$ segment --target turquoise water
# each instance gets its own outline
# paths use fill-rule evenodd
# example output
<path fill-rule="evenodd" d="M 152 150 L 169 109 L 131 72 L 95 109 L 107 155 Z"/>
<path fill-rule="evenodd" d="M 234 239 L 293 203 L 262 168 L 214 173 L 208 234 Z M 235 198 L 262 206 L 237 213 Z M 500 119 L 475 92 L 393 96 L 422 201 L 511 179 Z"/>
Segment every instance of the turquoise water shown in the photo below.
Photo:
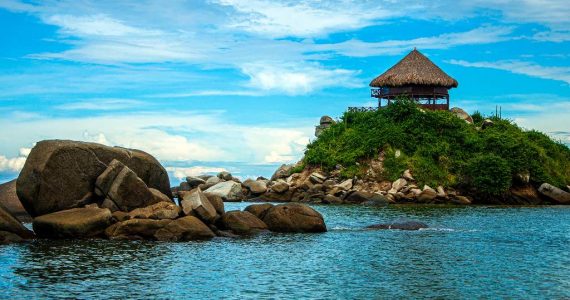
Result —
<path fill-rule="evenodd" d="M 325 217 L 330 232 L 319 234 L 265 234 L 243 239 L 217 239 L 207 242 L 180 243 L 94 240 L 90 241 L 37 241 L 29 244 L 0 246 L 0 298 L 176 298 L 218 299 L 271 298 L 352 299 L 397 298 L 570 298 L 570 207 L 451 207 L 393 206 L 386 208 L 370 208 L 355 206 L 315 206 Z M 431 229 L 416 231 L 363 231 L 363 226 L 402 218 L 417 220 L 430 224 Z M 227 210 L 246 207 L 247 203 L 226 203 Z"/>

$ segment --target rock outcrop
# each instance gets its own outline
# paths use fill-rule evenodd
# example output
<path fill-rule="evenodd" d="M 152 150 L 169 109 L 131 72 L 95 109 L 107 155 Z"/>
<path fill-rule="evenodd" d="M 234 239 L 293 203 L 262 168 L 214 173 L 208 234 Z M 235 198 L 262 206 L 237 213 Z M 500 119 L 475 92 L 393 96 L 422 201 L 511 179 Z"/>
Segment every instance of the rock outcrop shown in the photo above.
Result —
<path fill-rule="evenodd" d="M 111 213 L 108 209 L 104 209 L 92 207 L 75 208 L 47 214 L 34 218 L 33 223 L 33 228 L 38 237 L 47 238 L 84 238 L 100 236 L 111 223 Z"/>
<path fill-rule="evenodd" d="M 234 233 L 239 235 L 248 234 L 259 231 L 263 230 L 267 230 L 267 225 L 255 215 L 247 211 L 229 211 L 223 215 L 220 222 L 223 229 L 230 230 Z"/>
<path fill-rule="evenodd" d="M 272 207 L 268 210 L 263 218 L 263 220 L 271 231 L 280 232 L 326 232 L 327 230 L 324 220 L 321 214 L 316 211 L 309 206 L 297 203 L 290 203 L 288 204 L 282 204 Z"/>
<path fill-rule="evenodd" d="M 249 212 L 254 215 L 260 219 L 263 219 L 267 211 L 275 205 L 269 203 L 265 203 L 263 204 L 256 204 L 250 205 L 245 208 L 245 211 Z"/>
<path fill-rule="evenodd" d="M 134 172 L 148 187 L 155 188 L 167 196 L 171 195 L 168 176 L 166 171 L 155 158 L 145 152 L 91 143 L 63 140 L 49 140 L 38 142 L 31 151 L 17 181 L 17 194 L 24 207 L 32 217 L 77 207 L 97 201 L 97 197 L 93 192 L 96 179 L 106 170 L 111 162 L 115 159 L 121 162 Z"/>
<path fill-rule="evenodd" d="M 547 183 L 544 183 L 539 187 L 538 191 L 543 195 L 547 197 L 557 203 L 562 204 L 570 204 L 570 193 L 563 190 L 552 185 Z"/>
<path fill-rule="evenodd" d="M 467 112 L 460 108 L 456 107 L 452 108 L 449 110 L 456 115 L 459 118 L 470 124 L 473 124 L 473 120 L 472 118 Z"/>
<path fill-rule="evenodd" d="M 207 223 L 211 223 L 215 222 L 218 217 L 216 209 L 210 202 L 204 193 L 199 189 L 201 188 L 197 188 L 189 192 L 182 192 L 180 200 L 180 204 L 182 208 L 184 215 L 191 215 L 195 216 L 199 218 L 203 221 Z"/>

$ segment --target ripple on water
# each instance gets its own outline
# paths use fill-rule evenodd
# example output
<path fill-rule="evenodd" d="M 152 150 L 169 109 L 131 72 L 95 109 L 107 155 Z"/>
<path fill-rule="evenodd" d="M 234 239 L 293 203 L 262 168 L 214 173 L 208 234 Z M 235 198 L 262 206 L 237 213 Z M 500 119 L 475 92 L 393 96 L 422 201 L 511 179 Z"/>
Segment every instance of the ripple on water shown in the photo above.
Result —
<path fill-rule="evenodd" d="M 88 240 L 84 241 L 36 241 L 28 244 L 0 246 L 0 298 L 219 298 L 250 299 L 267 298 L 310 298 L 319 299 L 342 298 L 352 299 L 425 297 L 458 298 L 570 298 L 570 235 L 570 208 L 550 207 L 520 208 L 456 207 L 391 206 L 386 208 L 371 208 L 356 206 L 316 206 L 325 218 L 330 232 L 319 234 L 263 234 L 253 237 L 237 239 L 218 238 L 208 242 L 169 243 L 163 242 Z M 431 228 L 416 231 L 384 230 L 362 230 L 365 226 L 399 219 L 410 219 L 427 223 Z M 248 203 L 227 203 L 227 209 L 243 209 Z"/>

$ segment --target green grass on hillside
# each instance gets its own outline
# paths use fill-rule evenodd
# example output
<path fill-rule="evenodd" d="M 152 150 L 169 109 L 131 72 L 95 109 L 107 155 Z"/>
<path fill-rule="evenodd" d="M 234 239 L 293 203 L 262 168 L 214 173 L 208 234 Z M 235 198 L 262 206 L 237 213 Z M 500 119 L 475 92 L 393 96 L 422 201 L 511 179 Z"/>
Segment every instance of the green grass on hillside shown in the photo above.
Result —
<path fill-rule="evenodd" d="M 474 114 L 475 125 L 468 124 L 448 111 L 421 111 L 413 101 L 402 99 L 382 110 L 366 112 L 345 112 L 340 121 L 326 130 L 314 141 L 307 146 L 304 163 L 330 170 L 338 164 L 343 166 L 343 177 L 361 176 L 366 167 L 364 163 L 371 158 L 376 157 L 384 149 L 385 155 L 383 178 L 389 180 L 394 180 L 400 176 L 405 169 L 411 169 L 419 183 L 432 186 L 441 185 L 473 190 L 482 195 L 498 195 L 506 192 L 511 185 L 513 176 L 519 173 L 530 173 L 531 181 L 536 184 L 546 182 L 562 187 L 570 183 L 570 149 L 562 143 L 554 141 L 544 134 L 534 130 L 528 131 L 522 129 L 509 120 L 490 117 L 495 125 L 482 130 L 477 130 L 484 118 L 478 113 Z M 400 150 L 401 154 L 398 158 L 394 155 L 396 150 Z"/>

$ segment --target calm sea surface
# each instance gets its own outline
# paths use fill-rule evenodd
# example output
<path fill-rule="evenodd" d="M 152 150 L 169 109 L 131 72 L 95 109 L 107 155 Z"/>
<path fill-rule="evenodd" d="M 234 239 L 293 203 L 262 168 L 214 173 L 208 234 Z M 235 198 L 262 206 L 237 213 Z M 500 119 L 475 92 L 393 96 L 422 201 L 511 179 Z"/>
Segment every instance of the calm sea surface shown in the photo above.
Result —
<path fill-rule="evenodd" d="M 87 299 L 96 298 L 112 299 L 130 298 L 145 299 L 156 298 L 237 299 L 252 298 L 371 299 L 394 298 L 570 298 L 570 207 L 451 207 L 393 206 L 386 208 L 370 208 L 355 206 L 315 206 L 325 217 L 330 232 L 322 234 L 263 234 L 251 238 L 235 239 L 218 238 L 208 242 L 190 242 L 182 243 L 90 240 L 84 241 L 37 241 L 29 244 L 0 246 L 0 299 L 73 298 Z M 365 231 L 360 228 L 371 224 L 396 220 L 404 218 L 422 221 L 430 225 L 431 229 L 416 231 Z M 248 203 L 226 203 L 227 210 L 244 208 Z"/>

